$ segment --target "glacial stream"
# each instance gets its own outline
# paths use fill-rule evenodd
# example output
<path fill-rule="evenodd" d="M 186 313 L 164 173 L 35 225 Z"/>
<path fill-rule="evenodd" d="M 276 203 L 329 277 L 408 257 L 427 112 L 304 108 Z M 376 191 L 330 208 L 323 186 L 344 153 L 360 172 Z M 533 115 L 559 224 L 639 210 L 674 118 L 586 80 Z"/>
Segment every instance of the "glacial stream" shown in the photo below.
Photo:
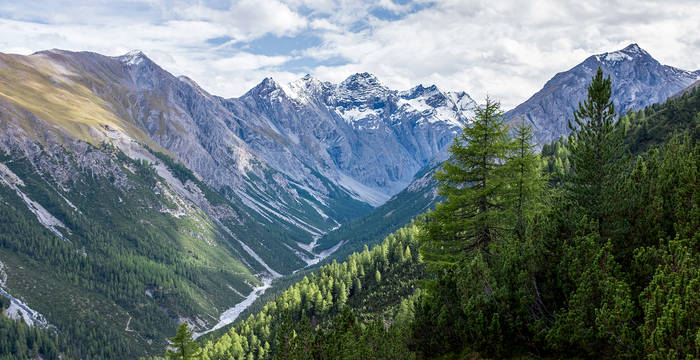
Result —
<path fill-rule="evenodd" d="M 195 339 L 210 332 L 217 330 L 234 322 L 240 315 L 246 309 L 258 298 L 264 294 L 265 292 L 271 285 L 273 278 L 264 278 L 261 286 L 254 288 L 246 298 L 234 306 L 225 311 L 220 315 L 219 322 L 211 328 L 202 332 L 192 334 Z"/>
<path fill-rule="evenodd" d="M 232 323 L 251 305 L 270 287 L 273 280 L 282 276 L 270 268 L 262 259 L 243 243 L 241 244 L 250 254 L 272 274 L 272 276 L 262 278 L 263 285 L 254 288 L 246 298 L 234 306 L 225 311 L 220 315 L 219 322 L 211 328 L 202 332 L 192 334 L 195 339 L 201 336 L 226 326 Z M 312 252 L 321 236 L 314 236 L 313 240 L 310 244 L 296 243 L 302 248 L 315 256 L 311 259 L 303 258 L 308 267 L 317 263 L 334 253 L 338 248 L 344 244 L 344 240 L 340 242 L 333 247 L 319 253 Z M 330 230 L 334 230 L 340 227 L 339 225 Z M 296 270 L 295 273 L 300 270 Z"/>

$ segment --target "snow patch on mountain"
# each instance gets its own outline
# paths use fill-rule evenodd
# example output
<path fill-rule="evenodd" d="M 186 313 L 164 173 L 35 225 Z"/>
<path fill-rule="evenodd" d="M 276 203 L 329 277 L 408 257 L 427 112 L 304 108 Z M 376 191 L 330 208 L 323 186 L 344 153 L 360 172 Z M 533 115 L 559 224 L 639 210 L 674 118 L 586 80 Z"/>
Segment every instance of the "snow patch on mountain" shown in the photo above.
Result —
<path fill-rule="evenodd" d="M 144 62 L 145 56 L 141 51 L 137 50 L 134 50 L 130 51 L 124 55 L 117 57 L 121 62 L 128 66 L 135 66 L 139 65 Z"/>
<path fill-rule="evenodd" d="M 379 191 L 371 188 L 344 174 L 339 174 L 337 180 L 339 185 L 340 185 L 349 191 L 351 196 L 357 199 L 365 202 L 373 206 L 379 206 L 391 197 Z"/>
<path fill-rule="evenodd" d="M 381 109 L 353 108 L 347 108 L 339 107 L 335 109 L 339 116 L 346 120 L 347 123 L 352 125 L 361 120 L 366 119 L 378 119 L 384 111 Z M 376 129 L 376 126 L 369 129 Z"/>

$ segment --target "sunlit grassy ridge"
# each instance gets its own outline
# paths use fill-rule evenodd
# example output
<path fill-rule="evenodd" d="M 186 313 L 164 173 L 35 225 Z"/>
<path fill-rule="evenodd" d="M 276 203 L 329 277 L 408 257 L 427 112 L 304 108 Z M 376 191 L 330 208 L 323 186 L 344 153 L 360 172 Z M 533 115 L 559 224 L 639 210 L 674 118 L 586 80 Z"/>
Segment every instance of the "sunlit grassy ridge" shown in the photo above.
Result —
<path fill-rule="evenodd" d="M 128 121 L 126 108 L 115 108 L 94 93 L 86 84 L 104 84 L 101 80 L 93 78 L 67 64 L 63 66 L 46 60 L 40 55 L 25 57 L 13 55 L 0 54 L 0 99 L 4 99 L 15 106 L 15 111 L 11 117 L 19 122 L 19 126 L 36 141 L 43 142 L 47 130 L 42 123 L 48 124 L 72 137 L 98 146 L 100 141 L 90 129 L 100 129 L 106 126 L 129 135 L 135 140 L 162 151 L 161 147 L 156 144 L 140 129 Z"/>

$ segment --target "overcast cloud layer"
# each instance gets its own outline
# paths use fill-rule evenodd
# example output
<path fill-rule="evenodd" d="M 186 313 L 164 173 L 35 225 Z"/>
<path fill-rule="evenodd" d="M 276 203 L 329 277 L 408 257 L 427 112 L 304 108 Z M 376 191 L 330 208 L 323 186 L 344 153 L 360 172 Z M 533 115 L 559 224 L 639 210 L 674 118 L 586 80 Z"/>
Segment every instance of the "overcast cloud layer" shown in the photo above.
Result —
<path fill-rule="evenodd" d="M 497 99 L 508 109 L 527 99 L 555 74 L 569 69 L 590 55 L 620 49 L 634 41 L 662 63 L 688 70 L 700 70 L 700 4 L 697 0 L 661 1 L 516 1 L 408 1 L 386 0 L 367 2 L 348 0 L 204 0 L 200 1 L 126 0 L 100 4 L 94 1 L 58 1 L 46 0 L 24 1 L 0 0 L 0 52 L 27 54 L 50 48 L 93 51 L 108 55 L 119 55 L 138 48 L 171 73 L 189 76 L 212 94 L 236 98 L 268 76 L 280 82 L 289 82 L 309 73 L 322 80 L 338 82 L 355 72 L 371 72 L 390 88 L 407 89 L 418 84 L 436 84 L 444 90 L 465 90 L 480 102 L 487 94 Z"/>

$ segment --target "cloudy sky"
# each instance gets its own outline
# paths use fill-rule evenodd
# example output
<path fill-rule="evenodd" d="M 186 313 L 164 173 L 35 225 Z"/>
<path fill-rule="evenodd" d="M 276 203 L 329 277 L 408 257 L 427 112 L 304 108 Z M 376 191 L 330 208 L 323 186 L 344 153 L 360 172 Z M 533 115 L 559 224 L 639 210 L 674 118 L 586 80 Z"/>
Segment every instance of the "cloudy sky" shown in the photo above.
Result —
<path fill-rule="evenodd" d="M 556 73 L 569 69 L 590 55 L 620 49 L 634 41 L 662 63 L 690 70 L 700 70 L 700 2 L 693 0 L 664 1 L 544 0 L 529 1 L 509 0 L 466 1 L 384 0 L 365 2 L 358 0 L 176 0 L 68 1 L 40 0 L 26 1 L 0 0 L 0 52 L 27 54 L 49 48 L 93 51 L 108 55 L 119 55 L 138 48 L 170 72 L 191 77 L 211 93 L 227 97 L 239 96 L 269 75 L 279 82 L 289 82 L 308 73 L 322 80 L 338 82 L 355 72 L 371 72 L 392 89 L 407 89 L 418 84 L 436 84 L 444 90 L 465 90 L 480 102 L 487 94 L 500 100 L 506 109 L 524 101 Z"/>

